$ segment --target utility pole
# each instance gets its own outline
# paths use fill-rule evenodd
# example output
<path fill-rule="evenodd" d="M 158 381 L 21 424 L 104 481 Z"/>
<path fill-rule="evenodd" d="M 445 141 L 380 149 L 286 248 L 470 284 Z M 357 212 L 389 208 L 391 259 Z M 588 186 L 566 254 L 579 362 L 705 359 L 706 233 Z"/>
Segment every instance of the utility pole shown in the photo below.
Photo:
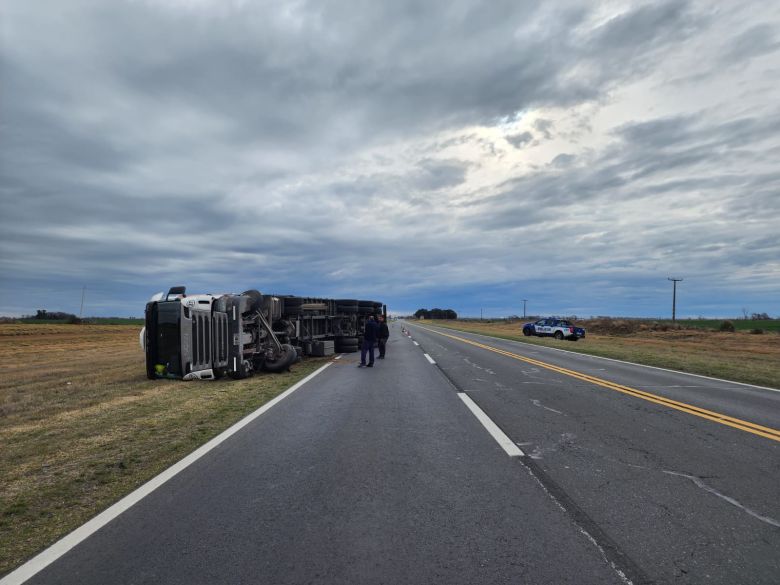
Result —
<path fill-rule="evenodd" d="M 480 312 L 480 321 L 484 320 L 483 319 L 483 310 L 481 307 Z"/>
<path fill-rule="evenodd" d="M 523 316 L 524 320 L 526 317 L 526 307 L 527 299 L 522 299 L 523 303 L 524 303 Z"/>
<path fill-rule="evenodd" d="M 671 277 L 666 280 L 673 281 L 673 308 L 672 317 L 673 323 L 676 319 L 676 287 L 677 283 L 684 280 L 681 278 L 671 278 Z"/>
<path fill-rule="evenodd" d="M 86 287 L 84 286 L 83 285 L 82 292 L 81 305 L 79 315 L 79 319 L 83 318 L 82 317 L 84 302 L 85 295 L 85 291 Z"/>

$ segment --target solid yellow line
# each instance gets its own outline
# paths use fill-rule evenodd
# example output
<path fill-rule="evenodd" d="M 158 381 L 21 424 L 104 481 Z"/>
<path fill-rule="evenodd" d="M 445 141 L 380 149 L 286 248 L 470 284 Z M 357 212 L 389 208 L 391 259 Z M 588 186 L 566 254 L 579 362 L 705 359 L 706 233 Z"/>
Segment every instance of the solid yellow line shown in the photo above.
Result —
<path fill-rule="evenodd" d="M 674 409 L 725 425 L 780 442 L 780 430 L 764 426 L 668 398 L 645 391 L 626 386 L 593 376 L 564 368 L 487 345 L 478 342 L 425 327 L 428 331 L 521 361 L 569 376 L 584 381 Z"/>

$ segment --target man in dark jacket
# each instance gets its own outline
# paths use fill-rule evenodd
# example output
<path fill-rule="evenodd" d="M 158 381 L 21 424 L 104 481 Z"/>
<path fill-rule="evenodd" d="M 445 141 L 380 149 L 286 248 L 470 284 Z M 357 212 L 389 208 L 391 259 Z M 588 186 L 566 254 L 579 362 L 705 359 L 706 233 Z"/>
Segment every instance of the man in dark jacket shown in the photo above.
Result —
<path fill-rule="evenodd" d="M 387 324 L 383 315 L 379 315 L 378 319 L 379 321 L 379 328 L 378 341 L 379 355 L 378 359 L 385 359 L 386 344 L 389 337 L 389 329 Z"/>
<path fill-rule="evenodd" d="M 361 362 L 358 367 L 373 367 L 374 361 L 374 345 L 377 341 L 379 332 L 379 326 L 373 316 L 369 316 L 366 322 L 363 338 L 363 343 L 361 349 Z M 366 365 L 366 355 L 367 351 L 369 355 L 369 363 Z"/>

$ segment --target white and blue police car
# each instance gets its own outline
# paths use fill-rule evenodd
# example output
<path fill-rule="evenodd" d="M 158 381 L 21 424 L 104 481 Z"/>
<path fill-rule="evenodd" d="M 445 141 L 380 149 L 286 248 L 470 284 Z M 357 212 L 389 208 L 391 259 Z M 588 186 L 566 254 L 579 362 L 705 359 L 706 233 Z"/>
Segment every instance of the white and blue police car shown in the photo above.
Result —
<path fill-rule="evenodd" d="M 547 318 L 531 323 L 524 324 L 522 329 L 524 336 L 549 336 L 560 340 L 565 339 L 576 341 L 581 338 L 585 338 L 585 329 L 575 326 L 568 320 L 557 318 Z"/>

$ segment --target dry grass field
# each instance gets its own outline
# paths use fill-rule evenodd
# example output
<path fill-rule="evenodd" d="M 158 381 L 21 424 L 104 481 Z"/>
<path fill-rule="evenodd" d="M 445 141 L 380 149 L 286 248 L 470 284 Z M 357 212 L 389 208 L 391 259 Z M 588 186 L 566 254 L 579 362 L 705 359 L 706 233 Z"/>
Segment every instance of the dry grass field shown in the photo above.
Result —
<path fill-rule="evenodd" d="M 260 376 L 244 381 L 187 382 L 146 379 L 142 352 L 138 344 L 139 327 L 120 325 L 48 325 L 0 324 L 0 567 L 0 576 L 76 527 L 323 364 L 324 359 L 310 359 L 293 367 L 293 373 Z M 701 330 L 659 331 L 644 330 L 625 334 L 591 334 L 579 343 L 522 337 L 519 323 L 442 322 L 438 324 L 491 335 L 780 388 L 780 334 L 721 333 Z"/>
<path fill-rule="evenodd" d="M 740 331 L 728 333 L 701 329 L 684 329 L 654 330 L 645 325 L 622 322 L 586 321 L 576 323 L 586 328 L 586 338 L 576 342 L 555 340 L 551 338 L 525 337 L 521 333 L 522 321 L 510 323 L 503 321 L 491 322 L 467 321 L 427 321 L 420 324 L 430 323 L 451 328 L 594 355 L 764 386 L 780 388 L 780 333 L 770 332 L 758 335 Z"/>
<path fill-rule="evenodd" d="M 76 527 L 323 364 L 325 359 L 310 359 L 294 366 L 291 373 L 258 376 L 244 381 L 185 382 L 147 379 L 138 339 L 139 327 L 118 325 L 46 325 L 0 324 L 0 523 L 0 576 Z"/>

